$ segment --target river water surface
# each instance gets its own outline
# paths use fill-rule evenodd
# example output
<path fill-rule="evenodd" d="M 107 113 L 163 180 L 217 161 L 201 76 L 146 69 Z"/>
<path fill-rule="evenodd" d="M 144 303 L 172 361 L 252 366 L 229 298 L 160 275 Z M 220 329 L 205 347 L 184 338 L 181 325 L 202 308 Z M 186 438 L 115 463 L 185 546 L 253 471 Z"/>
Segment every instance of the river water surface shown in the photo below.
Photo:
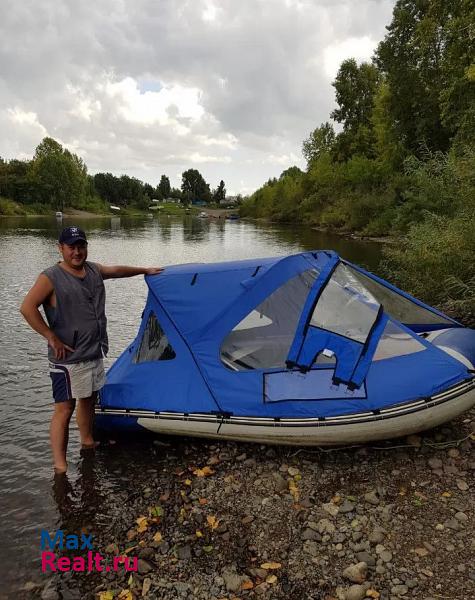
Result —
<path fill-rule="evenodd" d="M 78 224 L 88 232 L 90 260 L 106 264 L 125 264 L 145 266 L 163 266 L 180 263 L 217 261 L 283 255 L 304 250 L 335 249 L 341 256 L 377 272 L 381 254 L 380 244 L 344 239 L 303 228 L 249 223 L 219 219 L 209 220 L 187 216 L 183 218 L 162 216 L 153 219 L 95 218 L 78 221 L 66 219 L 61 223 L 52 218 L 0 218 L 0 512 L 2 519 L 2 537 L 0 548 L 0 597 L 12 595 L 28 581 L 41 582 L 44 577 L 40 569 L 40 529 L 46 529 L 52 532 L 67 522 L 69 527 L 81 527 L 91 521 L 107 521 L 108 515 L 101 514 L 101 498 L 123 485 L 133 487 L 133 476 L 136 471 L 149 468 L 153 461 L 142 445 L 121 443 L 98 452 L 93 462 L 86 463 L 80 458 L 77 429 L 72 423 L 68 456 L 70 471 L 65 485 L 53 481 L 48 436 L 52 402 L 45 341 L 27 326 L 18 311 L 22 299 L 41 271 L 59 259 L 56 243 L 59 230 L 64 226 Z M 143 277 L 106 281 L 110 353 L 106 361 L 108 367 L 136 334 L 147 293 Z M 77 597 L 68 592 L 64 597 Z"/>

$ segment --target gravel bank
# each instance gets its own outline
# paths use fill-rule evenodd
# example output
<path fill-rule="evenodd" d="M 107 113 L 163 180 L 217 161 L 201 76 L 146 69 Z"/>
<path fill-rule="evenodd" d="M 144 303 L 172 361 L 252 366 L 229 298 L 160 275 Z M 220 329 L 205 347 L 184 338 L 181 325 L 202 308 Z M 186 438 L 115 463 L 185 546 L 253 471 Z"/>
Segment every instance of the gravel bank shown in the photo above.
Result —
<path fill-rule="evenodd" d="M 84 458 L 98 477 L 105 476 L 98 464 L 117 465 L 118 486 L 89 505 L 89 512 L 77 514 L 66 503 L 62 516 L 62 526 L 77 532 L 79 527 L 94 535 L 94 549 L 110 557 L 127 554 L 138 558 L 138 572 L 66 573 L 34 582 L 21 582 L 16 598 L 129 600 L 139 598 L 222 600 L 235 598 L 332 600 L 473 599 L 475 595 L 474 485 L 475 481 L 475 411 L 446 426 L 419 436 L 374 445 L 330 450 L 288 448 L 163 438 L 141 445 L 144 458 L 141 469 L 128 470 L 124 460 L 114 463 L 114 458 L 127 452 L 127 445 L 118 444 L 105 451 L 108 457 Z"/>

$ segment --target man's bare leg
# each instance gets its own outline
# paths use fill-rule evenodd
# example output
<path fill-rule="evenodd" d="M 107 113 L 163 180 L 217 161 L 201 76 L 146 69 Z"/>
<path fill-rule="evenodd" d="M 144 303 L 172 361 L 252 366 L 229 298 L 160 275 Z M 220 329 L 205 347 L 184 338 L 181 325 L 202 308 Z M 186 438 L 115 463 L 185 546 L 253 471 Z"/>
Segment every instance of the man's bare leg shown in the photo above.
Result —
<path fill-rule="evenodd" d="M 82 448 L 94 448 L 96 444 L 93 437 L 94 411 L 97 394 L 95 391 L 91 397 L 79 399 L 76 414 L 76 420 L 78 425 Z"/>
<path fill-rule="evenodd" d="M 55 403 L 50 428 L 50 439 L 53 457 L 54 468 L 56 473 L 66 473 L 68 465 L 66 459 L 66 455 L 69 436 L 69 426 L 70 420 L 74 411 L 75 404 L 75 400 L 67 400 L 67 401 Z"/>

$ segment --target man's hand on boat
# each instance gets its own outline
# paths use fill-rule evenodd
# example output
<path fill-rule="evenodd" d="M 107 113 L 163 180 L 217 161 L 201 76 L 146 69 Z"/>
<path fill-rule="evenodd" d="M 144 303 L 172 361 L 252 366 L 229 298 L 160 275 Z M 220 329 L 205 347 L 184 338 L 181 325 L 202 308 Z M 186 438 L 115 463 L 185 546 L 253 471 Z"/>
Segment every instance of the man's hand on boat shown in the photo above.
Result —
<path fill-rule="evenodd" d="M 164 271 L 164 268 L 162 267 L 151 267 L 146 269 L 145 275 L 155 275 L 159 274 Z"/>

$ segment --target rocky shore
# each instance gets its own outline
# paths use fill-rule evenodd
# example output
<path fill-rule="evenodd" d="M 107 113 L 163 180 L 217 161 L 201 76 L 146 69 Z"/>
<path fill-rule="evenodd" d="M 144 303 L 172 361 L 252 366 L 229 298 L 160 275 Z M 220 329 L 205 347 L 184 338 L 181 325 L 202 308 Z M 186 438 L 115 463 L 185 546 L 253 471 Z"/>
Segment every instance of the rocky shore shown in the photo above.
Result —
<path fill-rule="evenodd" d="M 474 488 L 475 484 L 475 413 L 471 412 L 442 428 L 418 436 L 344 449 L 305 449 L 161 438 L 140 446 L 144 459 L 139 469 L 129 470 L 124 459 L 128 445 L 120 444 L 108 450 L 108 456 L 89 458 L 98 478 L 105 464 L 116 474 L 115 486 L 88 503 L 89 513 L 78 515 L 67 506 L 62 514 L 62 527 L 94 533 L 94 547 L 112 562 L 114 556 L 137 557 L 137 572 L 57 573 L 48 580 L 22 583 L 15 598 L 129 600 L 138 598 L 220 600 L 243 599 L 394 600 L 414 598 L 422 600 L 467 600 L 475 598 Z"/>

